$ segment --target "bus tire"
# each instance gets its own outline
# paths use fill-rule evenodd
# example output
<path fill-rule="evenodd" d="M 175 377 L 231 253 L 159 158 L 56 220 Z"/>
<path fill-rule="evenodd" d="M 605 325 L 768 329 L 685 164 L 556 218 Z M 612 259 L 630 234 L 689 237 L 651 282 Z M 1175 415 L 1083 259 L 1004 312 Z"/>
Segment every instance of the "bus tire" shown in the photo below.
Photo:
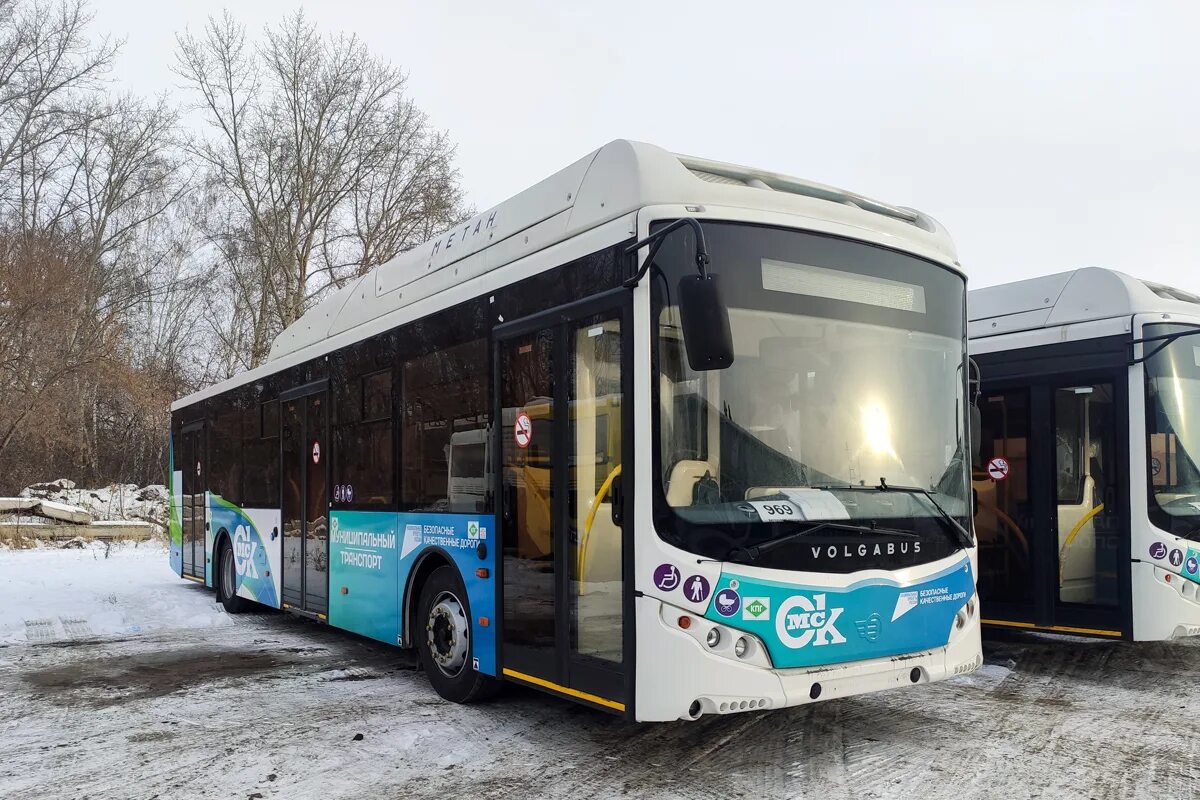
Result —
<path fill-rule="evenodd" d="M 227 537 L 221 537 L 218 553 L 216 576 L 214 582 L 216 587 L 217 599 L 227 613 L 232 614 L 242 613 L 248 610 L 250 602 L 236 594 L 237 579 L 235 562 L 233 550 Z"/>
<path fill-rule="evenodd" d="M 414 638 L 422 667 L 436 692 L 444 699 L 458 703 L 468 703 L 483 699 L 495 693 L 498 683 L 494 678 L 478 672 L 473 666 L 473 640 L 471 635 L 470 608 L 465 588 L 456 570 L 450 566 L 442 565 L 429 574 L 420 591 L 415 621 Z"/>

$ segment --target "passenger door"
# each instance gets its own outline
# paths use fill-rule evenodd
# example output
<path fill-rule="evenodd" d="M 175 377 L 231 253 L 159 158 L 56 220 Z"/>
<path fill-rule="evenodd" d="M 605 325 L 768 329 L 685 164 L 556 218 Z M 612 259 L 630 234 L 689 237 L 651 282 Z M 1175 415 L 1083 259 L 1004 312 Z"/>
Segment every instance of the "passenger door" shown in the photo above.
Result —
<path fill-rule="evenodd" d="M 282 498 L 282 607 L 325 619 L 328 608 L 328 508 L 328 443 L 327 394 L 322 381 L 317 387 L 305 387 L 285 393 L 281 398 Z"/>
<path fill-rule="evenodd" d="M 182 483 L 181 514 L 182 540 L 182 576 L 202 580 L 206 579 L 206 517 L 205 432 L 203 423 L 193 423 L 182 430 Z"/>
<path fill-rule="evenodd" d="M 1119 602 L 1119 564 L 1122 551 L 1126 565 L 1129 561 L 1128 528 L 1122 529 L 1120 512 L 1126 493 L 1118 476 L 1125 473 L 1118 465 L 1115 384 L 1110 380 L 1084 381 L 1053 384 L 1055 439 L 1055 514 L 1056 548 L 1055 602 L 1058 617 L 1078 617 L 1081 624 L 1107 624 L 1119 627 L 1121 623 L 1114 612 Z"/>
<path fill-rule="evenodd" d="M 573 696 L 612 710 L 624 711 L 631 687 L 627 680 L 631 631 L 627 630 L 629 595 L 629 493 L 621 490 L 632 478 L 627 403 L 628 322 L 625 304 L 611 300 L 584 304 L 502 326 L 495 331 L 496 407 L 493 444 L 502 556 L 501 664 L 504 676 Z"/>
<path fill-rule="evenodd" d="M 1035 628 L 1118 637 L 1128 633 L 1128 608 L 1120 602 L 1127 594 L 1130 550 L 1127 506 L 1126 401 L 1118 373 L 1060 375 L 990 384 L 985 380 L 979 403 L 981 423 L 981 453 L 973 474 L 976 503 L 975 525 L 979 544 L 979 588 L 986 623 L 1001 626 Z"/>

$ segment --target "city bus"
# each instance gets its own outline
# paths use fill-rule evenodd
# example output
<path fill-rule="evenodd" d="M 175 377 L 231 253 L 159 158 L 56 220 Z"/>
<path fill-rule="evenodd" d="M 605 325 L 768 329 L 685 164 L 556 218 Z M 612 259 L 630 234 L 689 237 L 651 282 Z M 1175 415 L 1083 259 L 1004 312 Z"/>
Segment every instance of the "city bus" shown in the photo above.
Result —
<path fill-rule="evenodd" d="M 922 213 L 772 172 L 673 154 L 650 145 L 616 140 L 506 201 L 335 290 L 278 336 L 264 365 L 174 402 L 171 421 L 171 564 L 181 577 L 211 587 L 229 613 L 263 605 L 412 650 L 437 693 L 459 703 L 486 697 L 505 682 L 527 686 L 642 722 L 790 706 L 941 679 L 975 670 L 982 662 L 969 486 L 965 281 L 946 230 Z"/>
<path fill-rule="evenodd" d="M 986 609 L 984 625 L 1137 640 L 1166 640 L 1200 634 L 1200 327 L 1200 296 L 1109 270 L 1088 268 L 970 291 L 970 349 L 982 379 L 977 402 L 981 444 L 972 470 L 980 561 L 979 592 Z"/>

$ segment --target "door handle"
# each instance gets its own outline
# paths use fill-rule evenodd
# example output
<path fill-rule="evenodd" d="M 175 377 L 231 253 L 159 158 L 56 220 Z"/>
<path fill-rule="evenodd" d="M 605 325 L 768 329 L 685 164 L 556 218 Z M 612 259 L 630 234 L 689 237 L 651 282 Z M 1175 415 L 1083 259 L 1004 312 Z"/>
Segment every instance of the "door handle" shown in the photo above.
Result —
<path fill-rule="evenodd" d="M 610 490 L 611 516 L 612 521 L 615 526 L 621 527 L 623 522 L 623 495 L 622 480 L 620 475 L 616 475 L 613 479 Z"/>

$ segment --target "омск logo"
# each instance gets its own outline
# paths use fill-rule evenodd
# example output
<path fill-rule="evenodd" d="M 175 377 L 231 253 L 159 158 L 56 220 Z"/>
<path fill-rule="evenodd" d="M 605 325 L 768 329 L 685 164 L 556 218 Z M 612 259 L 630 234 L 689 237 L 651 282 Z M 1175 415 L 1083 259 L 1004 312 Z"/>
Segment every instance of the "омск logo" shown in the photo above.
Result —
<path fill-rule="evenodd" d="M 236 574 L 254 579 L 258 578 L 258 572 L 253 559 L 254 554 L 258 547 L 258 543 L 251 540 L 249 530 L 243 525 L 238 525 L 235 530 L 233 538 L 233 545 Z"/>
<path fill-rule="evenodd" d="M 843 612 L 843 608 L 826 609 L 826 594 L 816 594 L 811 599 L 802 595 L 792 596 L 782 603 L 777 612 L 776 623 L 777 634 L 782 644 L 793 649 L 803 648 L 811 643 L 815 646 L 844 643 L 846 640 L 836 627 L 836 622 Z"/>

